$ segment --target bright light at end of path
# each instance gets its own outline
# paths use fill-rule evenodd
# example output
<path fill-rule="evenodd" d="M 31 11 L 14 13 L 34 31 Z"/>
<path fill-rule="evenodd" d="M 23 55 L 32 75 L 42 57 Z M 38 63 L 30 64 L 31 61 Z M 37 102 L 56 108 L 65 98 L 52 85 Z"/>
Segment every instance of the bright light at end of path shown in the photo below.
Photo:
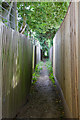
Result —
<path fill-rule="evenodd" d="M 45 56 L 47 56 L 48 55 L 46 50 L 45 52 Z"/>

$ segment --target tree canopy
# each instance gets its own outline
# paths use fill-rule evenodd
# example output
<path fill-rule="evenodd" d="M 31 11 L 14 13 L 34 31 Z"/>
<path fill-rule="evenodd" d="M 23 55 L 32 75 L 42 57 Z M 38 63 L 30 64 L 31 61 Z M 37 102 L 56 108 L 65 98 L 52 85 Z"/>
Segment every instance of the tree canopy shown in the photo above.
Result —
<path fill-rule="evenodd" d="M 20 17 L 21 18 L 26 18 L 25 21 L 29 27 L 30 30 L 32 30 L 32 32 L 35 32 L 35 38 L 37 38 L 40 42 L 42 46 L 45 46 L 45 48 L 49 48 L 47 47 L 51 44 L 47 45 L 49 44 L 47 43 L 52 43 L 52 40 L 56 32 L 60 26 L 64 18 L 68 8 L 69 2 L 29 2 L 25 3 L 19 3 L 17 4 L 18 14 Z M 22 19 L 19 21 L 22 22 Z M 27 33 L 25 30 L 25 34 Z M 50 42 L 49 41 L 50 39 Z"/>
<path fill-rule="evenodd" d="M 18 28 L 19 32 L 24 33 L 26 35 L 28 35 L 28 31 L 31 31 L 34 36 L 34 38 L 39 40 L 41 45 L 44 50 L 48 50 L 48 49 L 52 44 L 53 42 L 52 41 L 54 36 L 56 32 L 60 26 L 64 18 L 68 8 L 69 4 L 69 2 L 17 2 L 18 19 Z M 11 9 L 10 7 L 11 12 L 7 12 L 13 14 L 13 12 L 15 16 L 15 13 L 13 9 L 12 8 L 14 8 L 15 6 L 15 10 L 16 9 L 15 4 L 7 3 L 12 7 Z M 12 23 L 15 21 L 12 16 Z M 5 5 L 5 1 L 2 5 L 4 7 Z M 16 25 L 12 24 L 15 25 L 11 27 L 15 28 L 14 26 Z M 9 17 L 9 21 L 11 18 L 11 17 Z M 5 16 L 6 12 L 4 15 Z M 9 6 L 7 7 L 9 8 Z"/>

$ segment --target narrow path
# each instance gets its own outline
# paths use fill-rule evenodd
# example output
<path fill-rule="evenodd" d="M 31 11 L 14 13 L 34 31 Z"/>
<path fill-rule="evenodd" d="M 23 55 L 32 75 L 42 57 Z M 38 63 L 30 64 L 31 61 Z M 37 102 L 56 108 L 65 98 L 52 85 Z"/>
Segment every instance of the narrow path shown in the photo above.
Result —
<path fill-rule="evenodd" d="M 49 81 L 48 71 L 45 65 L 45 64 L 44 62 L 43 69 L 40 74 L 40 77 L 39 77 L 37 82 L 36 83 L 31 89 L 31 91 L 28 103 L 23 107 L 25 108 L 23 108 L 18 116 L 18 118 L 60 118 L 64 116 L 64 112 L 62 103 L 60 97 L 56 88 L 56 86 L 55 88 L 50 80 Z"/>

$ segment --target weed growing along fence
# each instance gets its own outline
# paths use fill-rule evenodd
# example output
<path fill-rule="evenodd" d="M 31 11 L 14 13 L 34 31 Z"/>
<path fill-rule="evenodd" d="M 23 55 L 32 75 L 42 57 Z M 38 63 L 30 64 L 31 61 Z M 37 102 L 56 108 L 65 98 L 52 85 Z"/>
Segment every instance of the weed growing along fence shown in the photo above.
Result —
<path fill-rule="evenodd" d="M 54 86 L 56 86 L 55 83 L 54 76 L 53 75 L 53 71 L 52 64 L 49 60 L 46 62 L 46 66 L 48 70 L 49 74 L 49 78 L 52 82 Z"/>
<path fill-rule="evenodd" d="M 41 69 L 42 71 L 43 62 L 42 61 L 40 62 L 36 65 L 35 70 L 32 76 L 32 84 L 35 84 L 39 76 Z"/>

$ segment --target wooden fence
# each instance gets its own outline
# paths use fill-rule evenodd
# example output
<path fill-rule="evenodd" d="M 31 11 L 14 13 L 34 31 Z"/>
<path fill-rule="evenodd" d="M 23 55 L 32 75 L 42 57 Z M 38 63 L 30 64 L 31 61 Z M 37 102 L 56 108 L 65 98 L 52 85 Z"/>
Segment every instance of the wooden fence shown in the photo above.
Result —
<path fill-rule="evenodd" d="M 37 45 L 33 45 L 33 72 L 37 63 L 38 64 L 41 60 L 42 55 L 41 52 L 41 47 L 39 41 Z"/>
<path fill-rule="evenodd" d="M 24 36 L 25 35 L 20 34 L 17 32 L 11 29 L 6 27 L 3 23 L 0 23 L 0 119 L 1 117 L 6 118 L 12 118 L 19 112 L 21 107 L 26 103 L 27 99 L 27 95 L 28 95 L 31 83 L 32 73 L 32 46 L 29 39 Z"/>
<path fill-rule="evenodd" d="M 38 64 L 40 62 L 41 58 L 41 47 L 39 41 L 38 44 L 36 46 L 36 63 Z"/>
<path fill-rule="evenodd" d="M 49 50 L 49 59 L 53 65 L 53 45 Z"/>
<path fill-rule="evenodd" d="M 1 34 L 0 35 L 0 120 L 2 117 L 2 56 L 1 52 L 2 42 L 2 34 Z M 0 28 L 0 34 L 1 32 L 1 30 Z M 1 28 L 1 24 L 0 27 Z"/>
<path fill-rule="evenodd" d="M 31 83 L 32 75 L 32 69 L 33 67 L 33 72 L 37 63 L 39 63 L 41 59 L 41 50 L 39 42 L 37 45 L 32 45 L 29 38 L 27 38 L 23 35 L 7 27 L 1 22 L 0 25 L 0 119 L 3 118 L 11 118 L 15 117 L 15 115 L 19 112 L 21 107 L 27 102 L 27 98 L 29 93 Z"/>
<path fill-rule="evenodd" d="M 68 109 L 66 109 L 67 113 L 67 117 L 80 118 L 80 23 L 79 25 L 80 19 L 80 2 L 71 2 L 68 11 L 64 20 L 60 28 L 56 34 L 53 40 L 53 68 L 55 79 L 57 79 L 62 90 L 65 100 L 66 104 Z"/>

